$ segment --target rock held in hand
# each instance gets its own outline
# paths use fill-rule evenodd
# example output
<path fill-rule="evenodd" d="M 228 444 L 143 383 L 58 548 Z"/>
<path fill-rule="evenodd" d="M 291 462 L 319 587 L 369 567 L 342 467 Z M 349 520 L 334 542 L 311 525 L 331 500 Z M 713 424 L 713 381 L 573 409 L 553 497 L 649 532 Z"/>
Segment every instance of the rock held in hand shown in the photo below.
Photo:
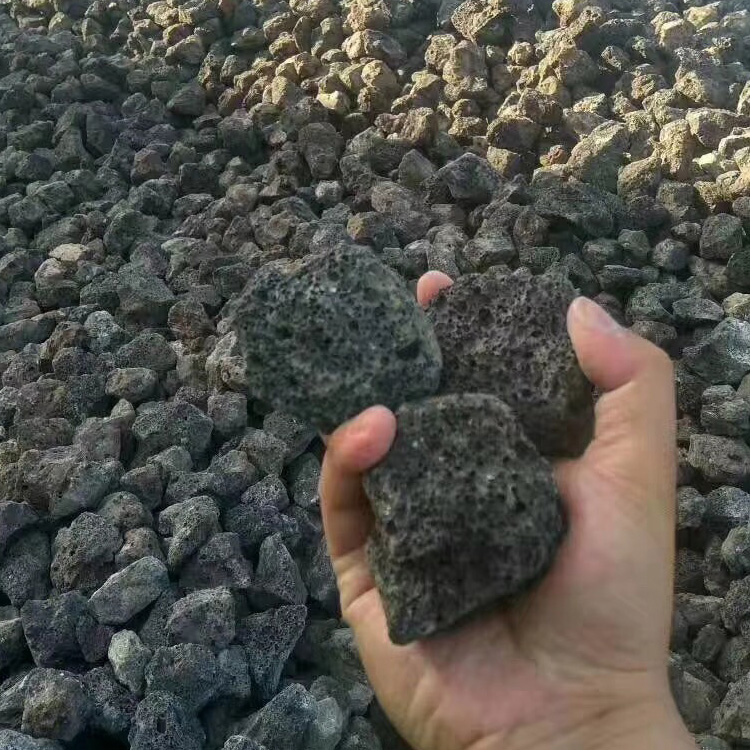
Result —
<path fill-rule="evenodd" d="M 371 405 L 382 404 L 394 409 L 405 402 L 434 394 L 438 387 L 441 364 L 440 348 L 428 320 L 399 276 L 381 263 L 369 249 L 340 245 L 332 250 L 308 255 L 298 262 L 268 263 L 253 276 L 243 292 L 234 311 L 234 326 L 246 360 L 247 378 L 252 395 L 327 432 Z"/>
<path fill-rule="evenodd" d="M 449 393 L 471 392 L 493 394 L 513 408 L 526 433 L 542 454 L 549 456 L 573 456 L 581 454 L 591 438 L 593 427 L 593 405 L 591 387 L 580 368 L 566 329 L 567 308 L 575 295 L 572 285 L 556 273 L 533 277 L 525 269 L 510 274 L 500 268 L 494 268 L 482 275 L 472 274 L 462 277 L 436 297 L 428 309 L 428 316 L 434 325 L 443 356 L 441 391 Z"/>
<path fill-rule="evenodd" d="M 385 606 L 391 639 L 396 643 L 405 643 L 443 631 L 472 614 L 527 589 L 549 568 L 564 533 L 565 523 L 550 464 L 540 456 L 507 405 L 493 395 L 459 394 L 442 396 L 404 405 L 397 412 L 399 429 L 389 455 L 365 477 L 365 486 L 376 520 L 369 544 L 369 560 Z"/>

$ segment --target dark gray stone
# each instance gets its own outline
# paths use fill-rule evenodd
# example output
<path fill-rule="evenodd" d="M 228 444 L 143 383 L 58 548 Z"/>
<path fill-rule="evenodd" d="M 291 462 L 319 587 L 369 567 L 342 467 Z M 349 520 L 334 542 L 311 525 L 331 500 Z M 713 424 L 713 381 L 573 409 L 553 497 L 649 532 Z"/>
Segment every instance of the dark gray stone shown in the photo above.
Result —
<path fill-rule="evenodd" d="M 77 590 L 85 595 L 89 595 L 103 584 L 115 570 L 114 558 L 122 543 L 122 538 L 117 528 L 105 518 L 97 514 L 86 512 L 75 518 L 69 527 L 62 528 L 58 533 L 52 545 L 53 556 L 50 571 L 51 580 L 56 589 L 61 592 Z"/>
<path fill-rule="evenodd" d="M 243 495 L 240 504 L 226 512 L 224 519 L 224 526 L 227 531 L 236 533 L 239 537 L 244 553 L 250 556 L 254 556 L 262 542 L 267 536 L 280 532 L 285 543 L 293 546 L 300 536 L 299 526 L 295 519 L 283 513 L 274 504 L 264 501 L 265 497 L 257 497 L 251 486 Z"/>
<path fill-rule="evenodd" d="M 289 507 L 290 501 L 285 484 L 278 475 L 273 474 L 269 474 L 261 480 L 257 482 L 247 489 L 243 496 L 243 503 L 253 505 L 266 505 L 270 504 L 283 511 Z M 310 454 L 302 454 L 305 456 Z"/>
<path fill-rule="evenodd" d="M 275 534 L 266 538 L 261 544 L 255 578 L 253 582 L 251 598 L 258 608 L 262 609 L 283 604 L 305 604 L 307 597 L 307 590 L 297 564 L 284 544 L 280 534 Z"/>
<path fill-rule="evenodd" d="M 141 367 L 148 368 L 162 374 L 175 367 L 177 359 L 176 354 L 167 341 L 162 335 L 154 332 L 145 332 L 140 334 L 127 343 L 119 347 L 115 355 L 115 364 L 121 368 L 128 368 Z"/>
<path fill-rule="evenodd" d="M 386 609 L 392 641 L 405 643 L 446 629 L 474 612 L 528 588 L 550 567 L 566 526 L 549 464 L 538 454 L 508 407 L 492 395 L 467 394 L 445 396 L 405 405 L 398 412 L 398 435 L 386 459 L 365 477 L 365 486 L 376 520 L 369 544 L 369 560 Z"/>
<path fill-rule="evenodd" d="M 10 667 L 15 666 L 27 656 L 28 652 L 22 624 L 18 611 L 13 607 L 0 607 L 0 672 L 4 672 Z"/>
<path fill-rule="evenodd" d="M 170 308 L 175 303 L 175 298 L 168 286 L 148 268 L 140 264 L 130 263 L 118 270 L 117 290 L 120 300 L 120 311 L 145 326 L 163 325 L 166 321 Z"/>
<path fill-rule="evenodd" d="M 277 609 L 247 616 L 242 620 L 238 628 L 237 639 L 245 648 L 253 681 L 264 699 L 270 699 L 277 690 L 283 668 L 304 629 L 307 613 L 306 606 L 282 606 Z"/>
<path fill-rule="evenodd" d="M 317 434 L 314 428 L 302 422 L 292 415 L 283 412 L 275 411 L 265 416 L 263 422 L 263 431 L 278 438 L 287 444 L 287 458 L 291 461 L 301 454 L 310 444 Z"/>
<path fill-rule="evenodd" d="M 494 269 L 483 275 L 467 275 L 457 280 L 452 287 L 438 294 L 428 309 L 428 315 L 434 326 L 443 354 L 442 391 L 450 393 L 472 392 L 493 394 L 509 404 L 516 412 L 524 429 L 544 455 L 579 455 L 589 442 L 593 427 L 593 409 L 590 385 L 580 369 L 566 329 L 567 308 L 575 295 L 572 286 L 558 276 L 548 275 L 533 277 L 526 270 L 509 274 Z"/>
<path fill-rule="evenodd" d="M 28 684 L 21 729 L 34 737 L 41 737 L 72 742 L 87 726 L 92 708 L 89 697 L 81 680 L 71 673 L 48 669 L 39 669 L 32 673 Z"/>
<path fill-rule="evenodd" d="M 736 252 L 742 249 L 743 239 L 743 231 L 742 222 L 740 218 L 727 214 L 717 214 L 706 219 L 703 225 L 700 241 L 700 256 L 708 260 L 718 260 L 726 262 Z"/>
<path fill-rule="evenodd" d="M 145 675 L 147 697 L 150 693 L 166 691 L 178 697 L 191 712 L 198 712 L 211 702 L 219 690 L 219 671 L 216 657 L 208 647 L 190 643 L 184 643 L 173 646 L 158 648 L 146 668 Z"/>
<path fill-rule="evenodd" d="M 248 428 L 240 443 L 239 448 L 246 453 L 251 462 L 258 468 L 262 475 L 271 474 L 280 474 L 287 458 L 287 444 L 282 440 L 264 431 L 253 428 Z"/>
<path fill-rule="evenodd" d="M 108 658 L 114 674 L 115 678 L 135 695 L 142 695 L 143 691 L 145 669 L 152 657 L 151 651 L 145 646 L 133 631 L 123 630 L 113 635 L 110 641 L 108 649 Z"/>
<path fill-rule="evenodd" d="M 319 505 L 318 487 L 320 478 L 321 466 L 320 462 L 316 456 L 310 453 L 305 453 L 289 466 L 287 473 L 291 495 L 295 504 L 303 508 L 309 509 Z"/>
<path fill-rule="evenodd" d="M 167 508 L 159 514 L 158 527 L 159 533 L 170 538 L 167 560 L 170 570 L 179 571 L 183 564 L 215 533 L 220 531 L 219 520 L 219 510 L 214 500 L 207 496 L 198 496 Z"/>
<path fill-rule="evenodd" d="M 196 590 L 220 587 L 242 590 L 249 588 L 252 582 L 253 571 L 252 563 L 243 556 L 239 534 L 228 532 L 214 534 L 183 567 L 180 576 L 180 586 L 187 590 Z"/>
<path fill-rule="evenodd" d="M 683 362 L 692 372 L 714 384 L 725 383 L 736 386 L 750 370 L 750 323 L 730 317 L 719 323 L 711 333 L 694 346 L 686 348 L 683 353 Z"/>
<path fill-rule="evenodd" d="M 610 235 L 614 226 L 614 218 L 611 210 L 600 191 L 586 184 L 562 181 L 558 178 L 550 175 L 545 175 L 533 181 L 532 191 L 534 199 L 533 205 L 536 212 L 543 217 L 554 220 L 564 220 L 585 236 L 604 237 Z"/>
<path fill-rule="evenodd" d="M 340 746 L 340 750 L 382 750 L 382 746 L 371 724 L 365 718 L 358 716 L 354 716 L 351 721 L 345 732 Z"/>
<path fill-rule="evenodd" d="M 242 702 L 247 701 L 251 696 L 253 691 L 248 661 L 245 650 L 241 645 L 233 645 L 218 654 L 217 660 L 220 673 L 221 689 L 220 698 L 227 698 Z"/>
<path fill-rule="evenodd" d="M 127 622 L 154 601 L 169 585 L 168 573 L 164 563 L 153 557 L 146 557 L 136 561 L 122 570 L 111 575 L 103 585 L 93 593 L 90 599 L 90 605 L 95 615 L 101 623 L 117 625 Z"/>
<path fill-rule="evenodd" d="M 746 744 L 750 738 L 750 673 L 732 684 L 714 714 L 711 729 L 716 736 L 729 742 L 741 745 Z"/>
<path fill-rule="evenodd" d="M 258 272 L 245 289 L 233 313 L 238 340 L 245 353 L 248 380 L 254 396 L 328 432 L 370 405 L 383 404 L 394 408 L 405 401 L 434 393 L 438 385 L 441 359 L 438 345 L 428 322 L 396 273 L 383 265 L 368 250 L 340 246 L 331 251 L 312 254 L 298 262 L 268 264 Z"/>
<path fill-rule="evenodd" d="M 8 598 L 13 606 L 20 607 L 30 599 L 44 599 L 50 592 L 49 570 L 50 564 L 50 546 L 48 536 L 42 531 L 32 531 L 21 536 L 7 548 L 5 556 L 0 560 L 0 589 Z"/>
<path fill-rule="evenodd" d="M 148 368 L 143 367 L 115 368 L 108 376 L 105 388 L 107 394 L 119 398 L 126 399 L 135 405 L 152 396 L 158 381 L 158 376 L 156 372 Z"/>
<path fill-rule="evenodd" d="M 326 698 L 317 701 L 315 708 L 316 714 L 309 726 L 306 741 L 308 750 L 335 750 L 342 736 L 346 717 L 334 698 Z"/>
<path fill-rule="evenodd" d="M 269 750 L 304 750 L 306 733 L 316 714 L 316 701 L 302 685 L 295 683 L 284 689 L 260 710 L 241 723 L 239 733 L 254 740 Z"/>
<path fill-rule="evenodd" d="M 0 502 L 0 558 L 2 558 L 9 544 L 14 541 L 24 530 L 34 526 L 38 522 L 39 518 L 36 512 L 27 503 L 7 502 Z"/>
<path fill-rule="evenodd" d="M 687 460 L 692 467 L 701 473 L 707 481 L 717 484 L 727 484 L 750 489 L 750 448 L 743 440 L 703 434 L 696 434 L 691 437 Z"/>
<path fill-rule="evenodd" d="M 40 667 L 62 667 L 74 665 L 83 661 L 83 656 L 77 634 L 78 623 L 89 613 L 87 600 L 78 592 L 70 592 L 45 600 L 31 600 L 26 602 L 20 610 L 20 614 L 25 636 L 35 664 Z"/>
<path fill-rule="evenodd" d="M 150 692 L 138 706 L 131 729 L 128 735 L 131 750 L 204 750 L 205 733 L 199 721 L 178 697 L 167 691 Z"/>
<path fill-rule="evenodd" d="M 153 527 L 153 517 L 149 510 L 139 500 L 135 495 L 129 492 L 116 492 L 106 497 L 96 513 L 114 526 L 121 533 L 125 533 L 130 530 L 142 527 Z"/>
<path fill-rule="evenodd" d="M 138 698 L 117 682 L 109 665 L 95 668 L 83 675 L 83 681 L 91 700 L 92 709 L 89 723 L 92 728 L 113 736 L 125 736 L 132 723 L 138 702 Z"/>
<path fill-rule="evenodd" d="M 133 434 L 139 442 L 139 454 L 143 457 L 148 457 L 171 446 L 185 446 L 193 459 L 199 459 L 210 445 L 213 423 L 200 409 L 184 401 L 157 402 L 137 417 L 132 428 Z"/>
<path fill-rule="evenodd" d="M 167 622 L 168 637 L 171 643 L 193 643 L 217 649 L 226 648 L 235 638 L 235 601 L 229 588 L 216 588 L 197 591 L 177 601 Z"/>
<path fill-rule="evenodd" d="M 472 153 L 466 153 L 448 163 L 437 172 L 438 177 L 444 181 L 454 199 L 460 201 L 465 201 L 477 204 L 488 203 L 492 200 L 495 193 L 503 183 L 503 179 L 487 160 Z"/>
<path fill-rule="evenodd" d="M 669 669 L 670 686 L 679 710 L 689 729 L 694 732 L 706 731 L 710 728 L 713 711 L 717 708 L 720 701 L 720 696 L 714 688 L 708 683 L 684 668 L 682 664 L 673 658 L 670 660 Z"/>

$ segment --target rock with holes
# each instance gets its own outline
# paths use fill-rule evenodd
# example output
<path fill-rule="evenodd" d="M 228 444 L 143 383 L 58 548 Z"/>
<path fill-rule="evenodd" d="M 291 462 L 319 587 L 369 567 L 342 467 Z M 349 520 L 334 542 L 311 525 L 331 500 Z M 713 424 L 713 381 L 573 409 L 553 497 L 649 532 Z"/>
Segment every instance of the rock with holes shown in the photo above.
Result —
<path fill-rule="evenodd" d="M 138 706 L 128 738 L 131 750 L 202 750 L 204 746 L 205 734 L 199 721 L 180 699 L 170 692 L 162 691 L 155 691 L 146 696 Z"/>
<path fill-rule="evenodd" d="M 381 403 L 394 409 L 404 402 L 433 394 L 439 385 L 441 358 L 436 338 L 423 312 L 396 273 L 381 263 L 369 249 L 340 245 L 331 250 L 311 254 L 298 261 L 267 264 L 255 274 L 243 292 L 234 311 L 234 325 L 245 356 L 248 382 L 253 396 L 328 432 L 369 406 Z"/>
<path fill-rule="evenodd" d="M 525 590 L 547 570 L 564 535 L 565 523 L 550 464 L 540 456 L 507 405 L 492 395 L 464 394 L 443 396 L 405 405 L 397 411 L 398 433 L 388 457 L 365 477 L 365 487 L 375 515 L 375 526 L 369 542 L 369 559 L 385 606 L 391 639 L 401 644 L 445 630 L 478 610 Z"/>
<path fill-rule="evenodd" d="M 580 369 L 566 329 L 567 308 L 576 294 L 569 282 L 558 275 L 533 276 L 523 269 L 511 274 L 498 268 L 481 275 L 471 274 L 462 277 L 436 297 L 428 309 L 428 315 L 434 326 L 443 353 L 442 392 L 494 394 L 513 408 L 527 434 L 543 454 L 553 456 L 579 455 L 592 435 L 593 415 L 591 387 Z"/>

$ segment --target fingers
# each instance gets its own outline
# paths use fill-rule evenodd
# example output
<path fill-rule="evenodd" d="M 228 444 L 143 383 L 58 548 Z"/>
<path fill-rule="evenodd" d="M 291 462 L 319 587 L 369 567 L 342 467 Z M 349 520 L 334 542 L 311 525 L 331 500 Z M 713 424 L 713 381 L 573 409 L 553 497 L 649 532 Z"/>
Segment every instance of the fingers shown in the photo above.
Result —
<path fill-rule="evenodd" d="M 417 284 L 417 297 L 419 304 L 423 307 L 427 307 L 434 298 L 441 290 L 451 286 L 454 281 L 447 275 L 438 271 L 429 271 L 421 276 Z"/>
<path fill-rule="evenodd" d="M 386 407 L 376 406 L 368 409 L 336 430 L 329 439 L 321 473 L 320 486 L 321 507 L 326 536 L 330 553 L 333 560 L 363 546 L 369 533 L 371 522 L 370 508 L 361 485 L 362 474 L 382 460 L 388 451 L 395 436 L 396 428 L 395 416 Z"/>
<path fill-rule="evenodd" d="M 596 407 L 595 438 L 581 461 L 561 466 L 558 473 L 563 493 L 566 479 L 592 472 L 606 479 L 612 491 L 622 490 L 621 495 L 636 506 L 641 506 L 648 517 L 668 520 L 672 510 L 675 481 L 675 400 L 672 365 L 667 355 L 651 343 L 619 326 L 604 310 L 590 300 L 580 297 L 569 307 L 568 328 L 581 367 L 592 382 L 604 392 Z"/>
<path fill-rule="evenodd" d="M 599 305 L 584 297 L 579 297 L 571 304 L 568 314 L 568 329 L 580 364 L 586 375 L 596 386 L 609 395 L 602 398 L 600 404 L 608 408 L 614 402 L 620 405 L 622 417 L 627 417 L 627 428 L 642 434 L 656 434 L 663 440 L 669 439 L 672 450 L 675 413 L 673 375 L 672 366 L 668 356 L 653 344 L 619 326 Z"/>

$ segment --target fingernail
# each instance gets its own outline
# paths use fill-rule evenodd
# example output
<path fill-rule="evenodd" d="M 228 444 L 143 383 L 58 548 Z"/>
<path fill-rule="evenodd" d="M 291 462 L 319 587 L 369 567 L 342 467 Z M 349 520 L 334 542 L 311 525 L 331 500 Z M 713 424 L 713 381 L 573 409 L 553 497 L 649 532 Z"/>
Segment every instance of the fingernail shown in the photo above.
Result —
<path fill-rule="evenodd" d="M 625 331 L 600 305 L 585 297 L 579 296 L 571 303 L 570 310 L 570 315 L 580 324 L 592 330 L 596 330 L 611 334 Z"/>

